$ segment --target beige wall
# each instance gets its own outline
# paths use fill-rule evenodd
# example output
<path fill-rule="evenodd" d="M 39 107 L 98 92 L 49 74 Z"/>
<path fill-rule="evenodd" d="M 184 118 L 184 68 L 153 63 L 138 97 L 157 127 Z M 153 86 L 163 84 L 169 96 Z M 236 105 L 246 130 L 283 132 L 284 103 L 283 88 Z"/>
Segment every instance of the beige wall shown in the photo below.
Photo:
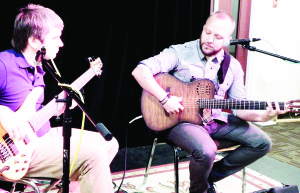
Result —
<path fill-rule="evenodd" d="M 261 41 L 252 43 L 250 45 L 262 50 L 263 50 L 300 61 L 300 16 L 299 12 L 300 2 L 299 0 L 277 0 L 278 3 L 276 9 L 273 5 L 274 0 L 252 0 L 250 27 L 249 37 L 254 38 L 254 37 L 263 39 Z M 290 63 L 277 58 L 256 52 L 248 51 L 246 89 L 247 95 L 249 99 L 262 100 L 287 101 L 293 99 L 300 99 L 300 64 Z"/>

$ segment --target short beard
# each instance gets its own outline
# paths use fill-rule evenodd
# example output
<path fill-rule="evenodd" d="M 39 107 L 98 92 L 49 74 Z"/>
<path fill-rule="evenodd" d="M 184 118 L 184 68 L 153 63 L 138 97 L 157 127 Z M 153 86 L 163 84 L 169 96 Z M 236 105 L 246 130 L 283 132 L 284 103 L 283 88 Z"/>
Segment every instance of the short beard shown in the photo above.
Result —
<path fill-rule="evenodd" d="M 221 51 L 223 49 L 221 48 L 218 50 L 214 50 L 210 52 L 205 52 L 202 48 L 203 43 L 200 42 L 200 48 L 202 52 L 204 55 L 209 57 L 215 55 Z"/>

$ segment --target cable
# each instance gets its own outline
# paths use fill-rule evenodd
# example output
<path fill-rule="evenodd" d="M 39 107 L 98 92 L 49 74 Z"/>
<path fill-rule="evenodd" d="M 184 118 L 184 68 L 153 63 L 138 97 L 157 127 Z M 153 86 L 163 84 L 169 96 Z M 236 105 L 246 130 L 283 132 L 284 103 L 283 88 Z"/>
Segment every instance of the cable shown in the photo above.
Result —
<path fill-rule="evenodd" d="M 137 120 L 143 117 L 142 115 L 139 116 L 131 120 L 129 123 L 130 124 L 136 120 Z"/>
<path fill-rule="evenodd" d="M 122 179 L 118 188 L 117 193 L 119 193 L 120 190 L 125 178 L 127 166 L 127 151 L 128 153 L 127 146 L 128 130 L 129 127 L 131 123 L 132 123 L 137 120 L 142 118 L 143 116 L 141 115 L 139 116 L 138 116 L 131 120 L 127 126 L 125 132 L 125 148 L 124 163 L 124 171 Z"/>
<path fill-rule="evenodd" d="M 265 39 L 261 39 L 261 40 L 266 42 L 270 47 L 271 45 L 271 48 L 276 52 L 274 53 L 278 54 L 276 49 L 272 46 L 272 44 Z"/>
<path fill-rule="evenodd" d="M 266 42 L 270 47 L 271 45 L 271 47 L 275 52 L 277 54 L 278 56 L 278 54 L 277 50 L 273 47 L 271 43 L 264 39 L 260 39 Z M 286 60 L 283 59 L 283 61 L 288 63 L 291 64 L 300 64 L 300 62 L 298 63 L 293 62 Z"/>
<path fill-rule="evenodd" d="M 61 75 L 53 59 L 51 59 L 51 61 L 54 67 L 56 75 L 57 74 L 60 78 L 61 76 Z"/>

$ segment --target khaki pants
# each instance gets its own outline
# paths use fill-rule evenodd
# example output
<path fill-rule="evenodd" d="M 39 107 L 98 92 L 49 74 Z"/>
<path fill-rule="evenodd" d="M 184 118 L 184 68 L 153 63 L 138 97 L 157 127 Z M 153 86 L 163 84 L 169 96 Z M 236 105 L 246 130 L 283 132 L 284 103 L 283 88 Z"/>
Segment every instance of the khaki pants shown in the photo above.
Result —
<path fill-rule="evenodd" d="M 110 167 L 111 162 L 117 153 L 119 148 L 117 140 L 114 138 L 110 141 L 105 140 L 100 133 L 88 131 L 84 131 L 83 134 L 81 143 L 79 153 L 72 171 L 70 177 L 72 181 L 79 181 L 81 193 L 113 193 L 113 188 Z M 42 137 L 38 138 L 36 147 L 33 152 L 32 159 L 28 172 L 25 176 L 28 177 L 48 177 L 60 179 L 62 177 L 63 165 L 63 144 L 62 127 L 52 128 L 47 134 Z M 78 147 L 81 132 L 80 129 L 72 129 L 70 145 L 70 166 L 73 161 Z"/>

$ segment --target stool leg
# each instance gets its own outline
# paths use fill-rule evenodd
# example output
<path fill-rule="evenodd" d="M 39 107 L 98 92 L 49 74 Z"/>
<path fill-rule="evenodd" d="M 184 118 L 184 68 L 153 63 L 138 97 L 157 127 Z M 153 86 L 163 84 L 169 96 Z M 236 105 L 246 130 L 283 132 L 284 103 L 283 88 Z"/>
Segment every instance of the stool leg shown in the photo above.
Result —
<path fill-rule="evenodd" d="M 177 146 L 173 146 L 174 152 L 174 166 L 175 182 L 175 193 L 179 193 L 179 170 L 178 165 L 179 159 L 178 150 Z"/>
<path fill-rule="evenodd" d="M 11 187 L 10 193 L 14 193 L 15 191 L 16 186 L 17 182 L 13 182 L 12 189 Z"/>
<path fill-rule="evenodd" d="M 53 188 L 59 184 L 61 183 L 61 179 L 59 180 L 51 181 L 49 185 L 50 186 L 48 186 L 44 189 L 43 193 L 47 193 Z"/>
<path fill-rule="evenodd" d="M 158 138 L 155 138 L 152 145 L 151 151 L 149 157 L 148 163 L 144 176 L 143 184 L 146 184 L 149 172 L 152 162 L 154 153 Z"/>
<path fill-rule="evenodd" d="M 38 186 L 32 181 L 34 180 L 28 179 L 28 180 L 24 178 L 25 179 L 21 179 L 16 182 L 21 183 L 28 185 L 32 187 L 35 193 L 40 193 Z"/>
<path fill-rule="evenodd" d="M 246 170 L 245 172 L 246 168 L 243 168 L 242 173 L 242 193 L 245 193 L 246 189 Z"/>

